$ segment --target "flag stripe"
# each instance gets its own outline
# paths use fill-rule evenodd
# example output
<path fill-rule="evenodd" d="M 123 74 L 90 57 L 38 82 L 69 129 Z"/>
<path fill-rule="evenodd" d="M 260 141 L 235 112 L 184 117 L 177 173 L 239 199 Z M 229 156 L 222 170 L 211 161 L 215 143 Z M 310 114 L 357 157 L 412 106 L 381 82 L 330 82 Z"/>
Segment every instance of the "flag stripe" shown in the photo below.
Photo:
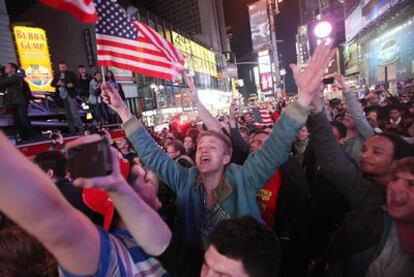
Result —
<path fill-rule="evenodd" d="M 134 55 L 124 54 L 116 51 L 106 50 L 99 50 L 98 49 L 97 54 L 101 56 L 111 56 L 111 55 L 118 58 L 122 58 L 126 60 L 128 60 L 140 62 L 155 65 L 168 67 L 169 66 L 173 66 L 173 64 L 172 64 L 164 59 L 165 60 L 158 60 L 153 57 L 153 56 L 145 58 L 140 56 L 144 54 L 140 52 L 138 56 L 135 52 Z"/>
<path fill-rule="evenodd" d="M 123 58 L 115 57 L 112 55 L 100 55 L 97 57 L 101 60 L 111 61 L 112 60 L 117 62 L 120 63 L 124 62 L 135 67 L 141 67 L 160 72 L 165 72 L 171 74 L 175 73 L 174 72 L 171 68 L 163 66 L 158 65 L 154 65 L 137 61 L 132 61 L 128 59 Z"/>
<path fill-rule="evenodd" d="M 94 5 L 92 0 L 38 0 L 43 4 L 55 9 L 68 12 L 77 18 L 82 22 L 89 23 L 93 23 L 98 19 L 95 9 Z"/>
<path fill-rule="evenodd" d="M 160 35 L 150 28 L 139 22 L 138 23 L 138 24 L 140 28 L 148 38 L 150 38 L 159 49 L 164 52 L 172 59 L 176 62 L 179 62 L 179 58 L 176 52 L 177 51 L 172 51 L 169 46 L 170 43 L 163 39 Z"/>
<path fill-rule="evenodd" d="M 144 68 L 136 66 L 131 65 L 124 62 L 118 62 L 112 59 L 110 60 L 98 60 L 98 65 L 101 66 L 113 66 L 121 69 L 128 70 L 144 75 L 162 79 L 170 79 L 171 77 L 171 73 L 165 73 L 165 71 L 161 72 L 150 70 L 145 66 Z"/>

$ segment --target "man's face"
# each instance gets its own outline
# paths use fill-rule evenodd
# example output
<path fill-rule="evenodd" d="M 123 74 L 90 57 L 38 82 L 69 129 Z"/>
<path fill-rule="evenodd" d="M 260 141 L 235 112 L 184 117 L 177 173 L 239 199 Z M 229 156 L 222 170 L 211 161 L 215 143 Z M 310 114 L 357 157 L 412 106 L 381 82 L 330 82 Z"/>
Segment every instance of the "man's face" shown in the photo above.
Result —
<path fill-rule="evenodd" d="M 96 73 L 95 75 L 95 79 L 99 81 L 102 80 L 102 74 L 100 73 Z"/>
<path fill-rule="evenodd" d="M 392 109 L 389 114 L 389 117 L 393 120 L 395 121 L 398 120 L 398 119 L 401 115 L 400 111 L 396 109 Z"/>
<path fill-rule="evenodd" d="M 367 140 L 364 144 L 361 150 L 360 159 L 360 167 L 362 172 L 368 174 L 375 176 L 380 176 L 390 174 L 392 169 L 394 149 L 394 145 L 389 139 L 382 136 L 374 136 Z"/>
<path fill-rule="evenodd" d="M 10 64 L 5 64 L 5 72 L 6 74 L 10 74 L 15 73 L 15 71 L 14 67 Z"/>
<path fill-rule="evenodd" d="M 180 152 L 175 149 L 173 145 L 169 145 L 167 148 L 167 153 L 170 158 L 173 159 L 177 158 L 180 154 Z"/>
<path fill-rule="evenodd" d="M 249 113 L 247 114 L 245 114 L 244 119 L 245 117 L 245 122 L 248 123 L 249 123 L 253 122 L 253 118 L 251 114 Z"/>
<path fill-rule="evenodd" d="M 196 157 L 196 164 L 199 171 L 204 174 L 209 173 L 213 173 L 218 172 L 223 170 L 224 166 L 230 162 L 231 156 L 225 153 L 225 145 L 223 141 L 216 137 L 212 136 L 203 136 L 199 141 L 197 146 Z"/>
<path fill-rule="evenodd" d="M 158 186 L 158 180 L 156 176 L 151 171 L 146 171 L 139 166 L 135 164 L 131 169 L 131 174 L 133 182 L 131 185 L 137 194 L 151 207 L 155 210 L 158 210 L 163 206 L 157 196 Z"/>
<path fill-rule="evenodd" d="M 387 188 L 387 205 L 389 213 L 393 219 L 399 222 L 410 223 L 414 223 L 414 175 L 409 172 L 400 172 L 395 175 L 393 179 L 389 184 Z"/>
<path fill-rule="evenodd" d="M 227 257 L 219 253 L 213 245 L 210 245 L 205 253 L 203 266 L 201 270 L 200 276 L 203 277 L 246 277 L 250 276 L 246 273 L 243 264 L 240 260 L 235 260 Z"/>
<path fill-rule="evenodd" d="M 260 149 L 261 149 L 262 146 L 264 142 L 268 139 L 269 135 L 270 134 L 260 133 L 258 134 L 253 134 L 250 145 L 250 153 L 253 153 Z"/>
<path fill-rule="evenodd" d="M 115 139 L 115 143 L 117 147 L 121 152 L 121 153 L 125 154 L 129 152 L 129 144 L 127 140 L 123 138 L 120 139 L 116 140 Z"/>
<path fill-rule="evenodd" d="M 375 105 L 379 103 L 380 99 L 378 95 L 379 94 L 373 93 L 369 93 L 369 94 L 367 98 L 368 103 L 371 105 Z"/>
<path fill-rule="evenodd" d="M 65 72 L 67 69 L 67 65 L 65 64 L 59 64 L 59 71 L 61 72 Z"/>
<path fill-rule="evenodd" d="M 79 74 L 84 75 L 86 74 L 86 69 L 83 67 L 82 67 L 78 68 L 78 70 Z"/>
<path fill-rule="evenodd" d="M 249 144 L 251 143 L 251 138 L 249 134 L 245 132 L 240 132 L 240 134 L 243 139 L 243 140 Z"/>

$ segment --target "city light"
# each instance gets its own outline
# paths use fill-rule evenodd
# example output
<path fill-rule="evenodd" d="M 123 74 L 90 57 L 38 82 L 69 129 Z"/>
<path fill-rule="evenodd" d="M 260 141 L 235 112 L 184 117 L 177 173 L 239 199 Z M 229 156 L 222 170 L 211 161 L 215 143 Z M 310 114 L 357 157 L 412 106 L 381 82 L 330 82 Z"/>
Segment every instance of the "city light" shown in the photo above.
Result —
<path fill-rule="evenodd" d="M 322 21 L 317 24 L 316 25 L 314 29 L 314 33 L 316 37 L 321 39 L 326 38 L 332 33 L 333 29 L 333 28 L 332 24 L 327 21 Z"/>

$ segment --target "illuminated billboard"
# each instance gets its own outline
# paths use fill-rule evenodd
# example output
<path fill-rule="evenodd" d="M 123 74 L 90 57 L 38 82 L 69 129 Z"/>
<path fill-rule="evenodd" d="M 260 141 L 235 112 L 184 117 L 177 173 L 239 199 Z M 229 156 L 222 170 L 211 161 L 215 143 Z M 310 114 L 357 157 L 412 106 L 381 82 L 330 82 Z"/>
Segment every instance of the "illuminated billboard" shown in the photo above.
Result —
<path fill-rule="evenodd" d="M 266 50 L 271 48 L 271 40 L 269 22 L 267 10 L 267 0 L 260 0 L 252 4 L 248 5 L 250 25 L 252 42 L 252 46 L 254 51 L 259 51 Z"/>
<path fill-rule="evenodd" d="M 186 56 L 187 60 L 185 66 L 186 69 L 192 70 L 197 72 L 202 73 L 215 77 L 217 77 L 217 64 L 215 54 L 214 52 L 173 31 L 172 34 L 173 42 L 174 46 L 182 52 Z"/>
<path fill-rule="evenodd" d="M 15 26 L 13 29 L 15 41 L 21 66 L 25 70 L 28 82 L 32 91 L 41 92 L 54 92 L 55 88 L 50 85 L 53 78 L 53 73 L 51 68 L 51 64 L 47 40 L 45 31 L 40 28 L 19 26 Z"/>

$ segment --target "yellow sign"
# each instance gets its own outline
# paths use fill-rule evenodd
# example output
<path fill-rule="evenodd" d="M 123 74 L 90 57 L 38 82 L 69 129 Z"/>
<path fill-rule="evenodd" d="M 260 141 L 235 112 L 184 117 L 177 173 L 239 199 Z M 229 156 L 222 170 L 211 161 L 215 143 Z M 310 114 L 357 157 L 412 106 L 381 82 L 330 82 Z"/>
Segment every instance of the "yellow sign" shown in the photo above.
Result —
<path fill-rule="evenodd" d="M 19 26 L 15 26 L 13 29 L 21 66 L 25 71 L 29 85 L 32 91 L 41 92 L 53 92 L 56 90 L 50 85 L 54 76 L 51 68 L 51 64 L 46 34 L 44 30 L 40 28 L 27 27 Z"/>
<path fill-rule="evenodd" d="M 185 67 L 187 69 L 206 74 L 217 78 L 217 64 L 215 54 L 210 50 L 177 33 L 173 31 L 172 34 L 173 42 L 174 46 L 180 50 L 186 56 L 187 60 Z"/>

